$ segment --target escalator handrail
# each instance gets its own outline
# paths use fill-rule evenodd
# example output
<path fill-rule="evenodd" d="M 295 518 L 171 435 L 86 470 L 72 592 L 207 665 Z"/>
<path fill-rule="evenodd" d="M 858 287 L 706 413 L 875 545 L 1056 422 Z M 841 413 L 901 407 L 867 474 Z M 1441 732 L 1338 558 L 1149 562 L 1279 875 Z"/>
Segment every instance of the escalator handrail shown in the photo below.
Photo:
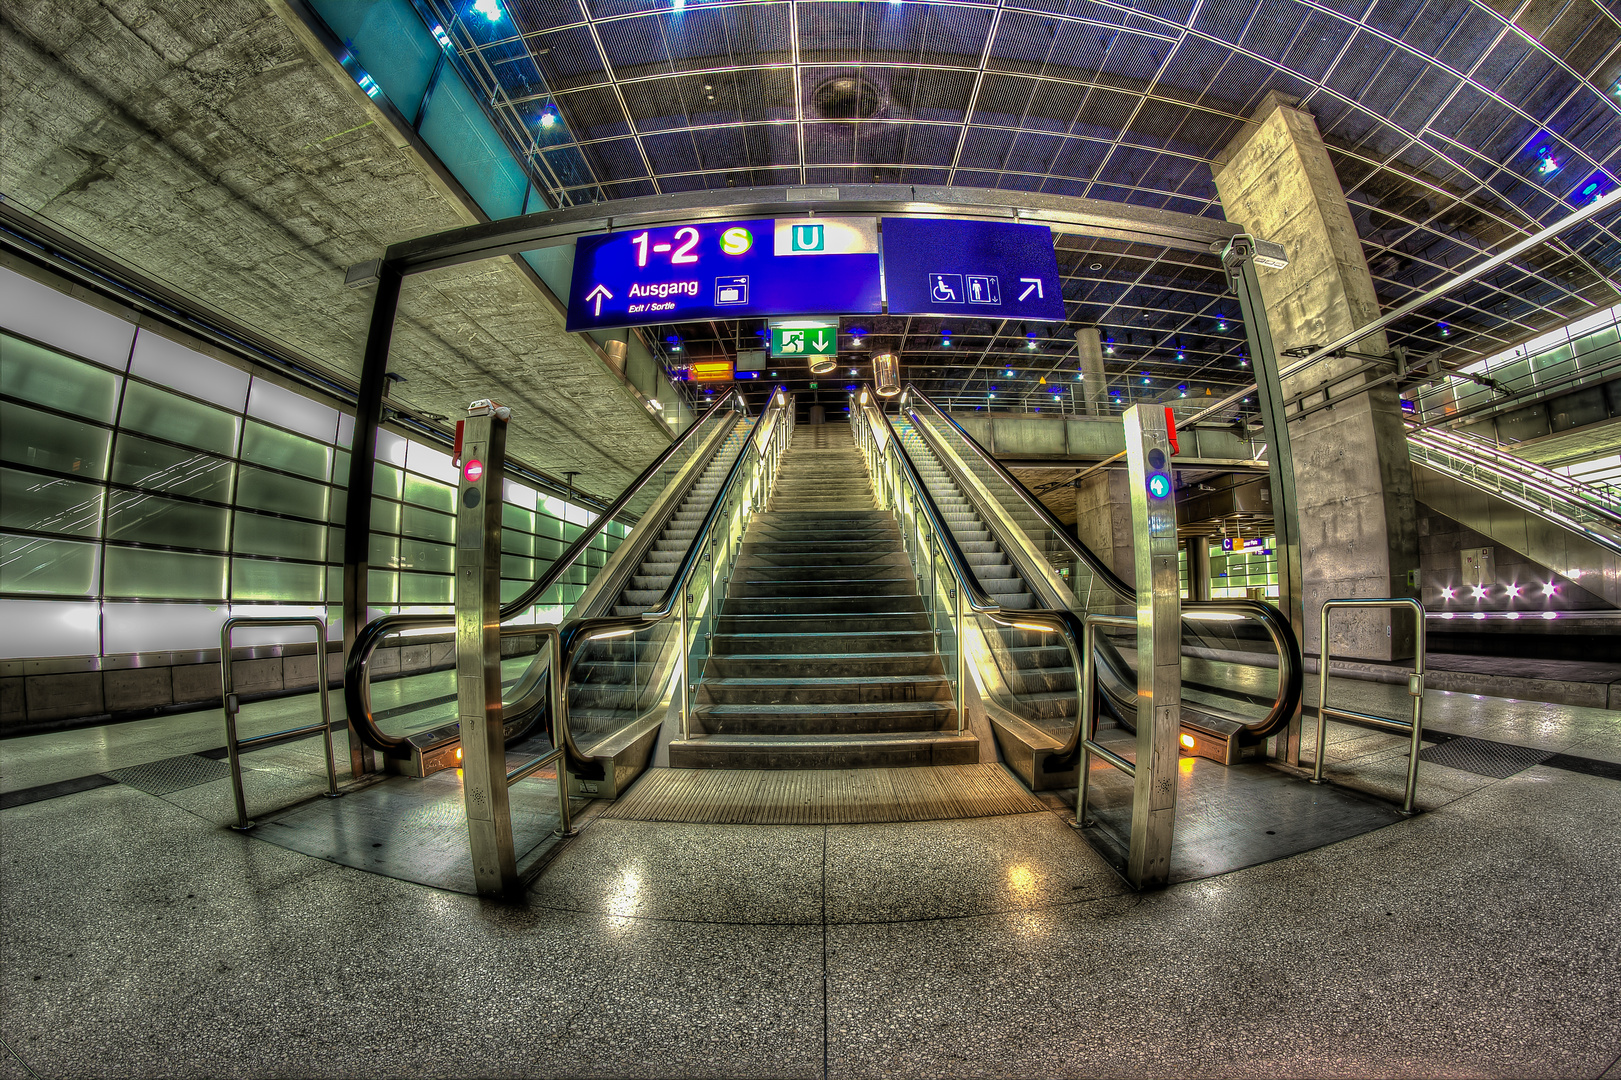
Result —
<path fill-rule="evenodd" d="M 889 436 L 887 442 L 897 454 L 897 460 L 919 498 L 919 505 L 927 517 L 930 529 L 938 540 L 948 566 L 971 611 L 1006 627 L 1030 629 L 1046 626 L 1063 637 L 1077 672 L 1083 671 L 1082 644 L 1085 638 L 1084 618 L 1067 607 L 1048 609 L 1008 609 L 992 598 L 979 581 L 952 531 L 944 523 L 944 518 L 899 436 L 889 425 L 889 419 L 870 404 L 858 405 L 866 424 L 884 424 Z M 1070 742 L 1057 753 L 1065 756 L 1076 748 L 1082 728 L 1078 718 Z M 962 679 L 965 673 L 958 671 L 957 678 Z"/>
<path fill-rule="evenodd" d="M 1553 519 L 1561 526 L 1578 529 L 1614 550 L 1617 542 L 1616 529 L 1621 528 L 1621 514 L 1605 505 L 1605 500 L 1596 490 L 1576 479 L 1562 476 L 1532 462 L 1516 458 L 1514 468 L 1506 466 L 1500 456 L 1487 453 L 1484 444 L 1477 447 L 1459 436 L 1434 430 L 1408 430 L 1409 445 L 1421 450 L 1424 463 L 1478 487 L 1488 487 L 1478 477 L 1472 476 L 1458 465 L 1484 473 L 1497 483 L 1487 490 L 1509 501 L 1517 502 L 1541 516 L 1557 515 Z M 1541 502 L 1524 493 L 1518 497 L 1506 484 L 1517 485 L 1522 493 L 1534 492 L 1545 501 Z"/>
<path fill-rule="evenodd" d="M 700 562 L 722 508 L 726 505 L 747 461 L 753 440 L 745 440 L 664 593 L 652 607 L 636 615 L 580 617 L 565 622 L 560 629 L 558 651 L 560 697 L 555 710 L 555 745 L 564 750 L 570 771 L 591 768 L 591 757 L 579 750 L 568 719 L 568 694 L 573 667 L 580 649 L 591 640 L 616 632 L 635 631 L 657 624 L 672 616 L 679 598 L 683 598 L 690 579 Z M 773 395 L 756 426 L 757 430 L 795 407 L 795 398 L 783 396 L 780 390 Z M 763 456 L 766 451 L 760 447 L 758 455 Z M 774 409 L 778 417 L 770 415 Z"/>
<path fill-rule="evenodd" d="M 961 425 L 914 385 L 908 384 L 904 401 L 909 403 L 914 399 L 922 401 L 932 413 L 956 431 L 984 464 L 988 465 L 1021 499 L 1031 511 L 1039 515 L 1050 531 L 1054 533 L 1071 553 L 1085 564 L 1120 599 L 1136 602 L 1136 588 L 1125 581 L 1088 548 L 1072 539 L 1067 530 L 1041 501 L 1030 494 L 1021 482 L 1006 467 L 985 451 Z"/>
<path fill-rule="evenodd" d="M 377 726 L 370 704 L 369 662 L 376 649 L 388 636 L 408 630 L 455 626 L 455 614 L 398 614 L 383 615 L 362 626 L 346 659 L 344 689 L 346 710 L 352 726 L 366 744 L 386 754 L 409 750 L 409 737 L 386 734 Z M 519 596 L 499 608 L 502 622 L 522 613 L 559 580 L 579 556 L 655 475 L 724 407 L 747 413 L 747 399 L 734 387 L 703 413 L 625 488 L 617 498 L 554 560 L 549 568 Z"/>
<path fill-rule="evenodd" d="M 1252 618 L 1261 624 L 1271 638 L 1278 655 L 1278 694 L 1264 718 L 1248 722 L 1237 716 L 1226 716 L 1243 727 L 1246 739 L 1255 740 L 1271 735 L 1294 717 L 1303 691 L 1303 663 L 1298 638 L 1291 624 L 1275 605 L 1253 600 L 1182 601 L 1183 621 L 1198 621 L 1199 614 L 1231 614 Z M 958 423 L 915 386 L 908 385 L 906 401 L 916 397 L 959 433 L 965 443 L 1019 495 L 1073 555 L 1083 560 L 1121 599 L 1136 603 L 1136 590 L 1099 561 L 1095 553 L 1071 537 L 1041 500 L 1034 498 L 1017 478 L 983 449 Z M 1063 753 L 1073 749 L 1073 740 Z M 928 430 L 919 423 L 920 433 Z"/>

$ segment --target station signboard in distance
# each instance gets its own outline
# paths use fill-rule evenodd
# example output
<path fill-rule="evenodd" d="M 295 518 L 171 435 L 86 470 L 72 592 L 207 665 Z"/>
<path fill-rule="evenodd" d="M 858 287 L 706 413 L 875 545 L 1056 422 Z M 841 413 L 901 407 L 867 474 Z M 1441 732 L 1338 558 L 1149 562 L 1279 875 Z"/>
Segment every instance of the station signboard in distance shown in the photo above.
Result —
<path fill-rule="evenodd" d="M 733 363 L 729 360 L 720 360 L 716 361 L 695 361 L 688 366 L 688 377 L 690 381 L 701 382 L 730 381 L 734 379 Z"/>
<path fill-rule="evenodd" d="M 577 239 L 566 326 L 570 332 L 662 323 L 820 313 L 878 313 L 881 309 L 880 261 L 876 218 L 799 217 L 745 221 L 707 222 L 585 236 Z"/>
<path fill-rule="evenodd" d="M 1244 539 L 1224 538 L 1222 542 L 1223 551 L 1231 553 L 1245 553 L 1265 555 L 1272 554 L 1272 549 L 1265 546 L 1265 541 L 1258 538 Z"/>
<path fill-rule="evenodd" d="M 1066 317 L 1051 231 L 1047 226 L 948 219 L 884 218 L 882 222 L 884 270 L 889 314 L 959 316 L 967 318 L 1013 319 L 1061 323 Z"/>

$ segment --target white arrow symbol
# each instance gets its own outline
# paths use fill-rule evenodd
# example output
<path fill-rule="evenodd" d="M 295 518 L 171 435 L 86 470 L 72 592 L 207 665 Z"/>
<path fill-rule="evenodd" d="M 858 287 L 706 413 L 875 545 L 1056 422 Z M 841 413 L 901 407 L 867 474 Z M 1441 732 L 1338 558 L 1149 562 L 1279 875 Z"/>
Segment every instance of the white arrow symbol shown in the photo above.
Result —
<path fill-rule="evenodd" d="M 823 350 L 827 349 L 829 344 L 825 331 L 820 331 L 817 335 L 813 343 L 816 348 Z"/>
<path fill-rule="evenodd" d="M 1018 299 L 1021 301 L 1027 298 L 1033 289 L 1038 299 L 1044 297 L 1042 283 L 1040 279 L 1025 278 L 1020 278 L 1020 283 L 1028 283 L 1028 287 L 1021 293 Z"/>
<path fill-rule="evenodd" d="M 585 296 L 586 302 L 595 301 L 593 314 L 595 318 L 600 316 L 601 304 L 603 299 L 613 299 L 613 294 L 599 283 Z"/>

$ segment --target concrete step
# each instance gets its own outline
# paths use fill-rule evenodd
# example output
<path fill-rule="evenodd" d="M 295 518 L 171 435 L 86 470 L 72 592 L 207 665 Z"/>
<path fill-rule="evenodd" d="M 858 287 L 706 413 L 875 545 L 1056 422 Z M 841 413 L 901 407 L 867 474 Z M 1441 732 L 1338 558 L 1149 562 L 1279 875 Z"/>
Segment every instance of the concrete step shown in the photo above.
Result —
<path fill-rule="evenodd" d="M 831 631 L 717 633 L 711 641 L 711 654 L 719 656 L 739 656 L 757 654 L 783 655 L 796 653 L 817 656 L 839 651 L 846 652 L 890 653 L 934 650 L 935 636 L 931 630 L 860 630 L 842 629 Z"/>
<path fill-rule="evenodd" d="M 831 595 L 796 597 L 753 596 L 749 597 L 729 596 L 724 601 L 722 615 L 821 615 L 922 613 L 923 599 L 914 592 L 885 595 Z"/>
<path fill-rule="evenodd" d="M 811 736 L 757 736 L 703 735 L 670 743 L 670 766 L 682 768 L 835 769 L 934 766 L 978 763 L 980 747 L 975 736 L 936 732 L 883 735 Z"/>
<path fill-rule="evenodd" d="M 831 577 L 742 579 L 741 572 L 732 579 L 728 593 L 728 602 L 734 598 L 811 598 L 833 593 L 844 595 L 859 589 L 862 593 L 870 595 L 910 595 L 916 592 L 916 581 L 909 575 L 902 577 Z"/>
<path fill-rule="evenodd" d="M 846 631 L 851 632 L 876 631 L 894 633 L 921 631 L 928 628 L 927 618 L 920 612 L 892 613 L 859 613 L 824 615 L 772 614 L 730 614 L 723 611 L 717 620 L 717 634 L 768 633 L 779 635 Z"/>
<path fill-rule="evenodd" d="M 953 688 L 941 674 L 912 673 L 891 675 L 879 680 L 866 680 L 847 677 L 796 674 L 777 677 L 746 676 L 705 678 L 699 692 L 699 702 L 705 705 L 826 705 L 830 711 L 839 712 L 854 704 L 905 704 L 950 702 Z"/>
<path fill-rule="evenodd" d="M 818 654 L 801 653 L 721 655 L 712 653 L 706 667 L 706 674 L 721 678 L 782 678 L 791 673 L 824 678 L 873 678 L 912 674 L 940 674 L 944 671 L 939 656 L 931 651 L 886 653 L 843 652 Z"/>

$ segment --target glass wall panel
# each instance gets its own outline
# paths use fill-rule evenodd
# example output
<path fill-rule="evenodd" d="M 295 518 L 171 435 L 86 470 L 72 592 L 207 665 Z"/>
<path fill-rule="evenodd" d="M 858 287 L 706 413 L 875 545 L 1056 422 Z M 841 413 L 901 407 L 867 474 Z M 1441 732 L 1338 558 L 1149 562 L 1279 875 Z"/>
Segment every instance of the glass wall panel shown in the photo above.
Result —
<path fill-rule="evenodd" d="M 121 432 L 114 444 L 111 479 L 118 483 L 226 503 L 230 501 L 232 480 L 235 467 L 232 462 L 203 452 L 166 445 Z"/>
<path fill-rule="evenodd" d="M 381 569 L 397 568 L 399 557 L 399 539 L 391 536 L 374 535 L 370 537 L 368 556 L 368 561 L 371 567 Z"/>
<path fill-rule="evenodd" d="M 324 486 L 295 478 L 244 466 L 240 468 L 237 497 L 238 506 L 321 520 L 326 517 L 326 500 L 328 489 Z"/>
<path fill-rule="evenodd" d="M 373 605 L 393 605 L 399 602 L 399 577 L 398 573 L 370 570 L 368 576 L 368 602 Z"/>
<path fill-rule="evenodd" d="M 370 519 L 371 531 L 392 534 L 397 534 L 400 530 L 400 504 L 377 499 L 373 503 Z"/>
<path fill-rule="evenodd" d="M 387 498 L 397 500 L 401 498 L 404 473 L 399 469 L 378 461 L 374 468 L 374 497 Z"/>
<path fill-rule="evenodd" d="M 69 357 L 50 349 L 7 335 L 0 335 L 0 391 L 11 396 L 104 423 L 111 423 L 115 415 L 120 377 L 104 368 Z"/>
<path fill-rule="evenodd" d="M 73 596 L 94 595 L 97 591 L 98 546 L 92 543 L 24 537 L 0 534 L 0 591 L 19 593 L 40 593 Z"/>
<path fill-rule="evenodd" d="M 238 553 L 302 559 L 318 562 L 325 559 L 324 526 L 280 518 L 274 518 L 240 512 L 236 517 L 232 550 Z"/>
<path fill-rule="evenodd" d="M 455 512 L 455 488 L 411 473 L 406 473 L 404 480 L 404 501 L 449 513 Z"/>
<path fill-rule="evenodd" d="M 502 518 L 503 528 L 507 530 L 517 529 L 526 532 L 533 532 L 535 516 L 533 511 L 527 510 L 509 503 L 504 503 L 502 509 Z"/>
<path fill-rule="evenodd" d="M 405 569 L 434 572 L 451 573 L 454 569 L 454 548 L 449 545 L 439 544 L 413 539 L 405 539 L 400 542 L 400 566 Z"/>
<path fill-rule="evenodd" d="M 533 555 L 534 545 L 534 538 L 528 534 L 514 530 L 503 530 L 501 543 L 502 551 L 508 553 L 527 557 Z"/>
<path fill-rule="evenodd" d="M 100 533 L 103 489 L 96 485 L 8 469 L 0 469 L 0 527 L 94 537 Z"/>
<path fill-rule="evenodd" d="M 454 541 L 455 527 L 455 517 L 408 505 L 401 508 L 400 532 L 405 535 L 448 543 Z"/>
<path fill-rule="evenodd" d="M 322 590 L 325 568 L 318 564 L 266 561 L 238 557 L 231 561 L 232 600 L 243 600 L 319 602 L 322 598 Z"/>
<path fill-rule="evenodd" d="M 453 603 L 454 576 L 401 573 L 400 578 L 400 603 L 412 605 L 433 604 L 448 604 Z"/>
<path fill-rule="evenodd" d="M 105 592 L 107 596 L 135 598 L 225 600 L 228 563 L 226 557 L 154 550 L 108 547 L 105 551 Z"/>
<path fill-rule="evenodd" d="M 246 461 L 323 481 L 329 480 L 332 454 L 331 448 L 304 437 L 285 432 L 250 419 L 244 426 L 241 458 Z"/>
<path fill-rule="evenodd" d="M 0 402 L 0 459 L 95 480 L 104 479 L 111 432 L 107 429 L 37 411 L 23 406 Z"/>
<path fill-rule="evenodd" d="M 174 547 L 195 548 L 223 551 L 228 549 L 230 511 L 224 508 L 177 501 L 143 493 L 115 491 L 109 497 L 107 533 L 108 538 Z"/>
<path fill-rule="evenodd" d="M 201 404 L 132 380 L 126 386 L 119 427 L 223 455 L 234 455 L 239 418 L 217 408 Z"/>
<path fill-rule="evenodd" d="M 501 577 L 517 580 L 534 580 L 534 564 L 532 560 L 515 556 L 503 554 L 501 558 Z"/>

